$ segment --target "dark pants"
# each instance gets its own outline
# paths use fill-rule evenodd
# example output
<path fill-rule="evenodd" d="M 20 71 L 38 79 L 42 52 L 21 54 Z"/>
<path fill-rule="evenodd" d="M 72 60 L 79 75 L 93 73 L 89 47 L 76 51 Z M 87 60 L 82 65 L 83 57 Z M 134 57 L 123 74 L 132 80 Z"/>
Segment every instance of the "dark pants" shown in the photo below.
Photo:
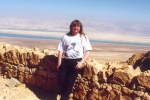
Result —
<path fill-rule="evenodd" d="M 70 92 L 71 93 L 73 86 L 78 74 L 79 69 L 77 69 L 75 68 L 77 64 L 77 62 L 81 60 L 81 58 L 77 59 L 63 59 L 62 63 L 59 69 L 58 76 L 58 83 L 60 91 L 61 96 L 61 100 L 68 100 L 69 96 Z"/>

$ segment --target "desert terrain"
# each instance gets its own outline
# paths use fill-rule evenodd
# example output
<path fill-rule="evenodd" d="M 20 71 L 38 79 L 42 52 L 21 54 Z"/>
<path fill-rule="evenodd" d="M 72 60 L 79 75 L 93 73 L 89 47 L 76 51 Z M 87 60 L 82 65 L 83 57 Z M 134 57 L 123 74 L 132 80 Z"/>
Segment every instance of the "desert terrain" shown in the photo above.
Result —
<path fill-rule="evenodd" d="M 110 61 L 108 62 L 121 61 L 125 61 L 130 58 L 133 54 L 138 53 L 144 53 L 150 50 L 150 46 L 133 45 L 127 44 L 115 44 L 105 43 L 91 42 L 91 43 L 93 50 L 91 52 L 89 57 L 97 60 Z M 16 45 L 18 46 L 31 48 L 31 49 L 35 47 L 39 48 L 41 50 L 47 49 L 52 50 L 56 50 L 57 48 L 57 46 L 59 42 L 59 40 L 51 40 L 41 39 L 25 38 L 6 37 L 4 37 L 0 36 L 0 42 L 4 43 L 8 43 L 12 45 Z"/>

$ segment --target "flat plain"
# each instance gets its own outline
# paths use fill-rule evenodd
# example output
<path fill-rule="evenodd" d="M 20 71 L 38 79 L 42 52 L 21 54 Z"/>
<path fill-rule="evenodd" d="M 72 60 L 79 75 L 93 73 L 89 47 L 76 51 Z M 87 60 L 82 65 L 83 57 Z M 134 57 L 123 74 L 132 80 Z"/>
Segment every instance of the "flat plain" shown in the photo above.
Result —
<path fill-rule="evenodd" d="M 93 48 L 91 52 L 89 57 L 93 59 L 105 61 L 111 62 L 118 61 L 125 61 L 129 59 L 133 54 L 140 53 L 145 53 L 149 51 L 150 51 L 150 46 L 133 45 L 129 44 L 117 44 L 107 43 L 91 42 L 92 48 Z M 31 48 L 31 49 L 35 47 L 39 48 L 41 50 L 47 49 L 52 50 L 56 50 L 59 42 L 61 40 L 52 40 L 44 39 L 28 38 L 20 38 L 10 37 L 6 37 L 0 36 L 1 39 L 0 40 L 1 43 L 7 43 L 13 45 L 18 45 L 16 46 Z"/>

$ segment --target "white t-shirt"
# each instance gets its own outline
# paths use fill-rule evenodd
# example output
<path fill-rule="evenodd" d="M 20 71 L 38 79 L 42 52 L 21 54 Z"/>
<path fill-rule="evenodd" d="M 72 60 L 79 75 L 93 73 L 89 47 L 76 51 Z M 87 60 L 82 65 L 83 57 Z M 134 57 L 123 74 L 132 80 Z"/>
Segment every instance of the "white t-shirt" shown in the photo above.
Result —
<path fill-rule="evenodd" d="M 57 49 L 58 51 L 62 51 L 63 53 L 63 57 L 69 59 L 71 59 L 82 58 L 83 56 L 84 51 L 91 50 L 92 50 L 92 48 L 88 38 L 86 35 L 82 35 L 78 34 L 74 36 L 67 34 L 65 34 L 61 40 L 59 44 Z"/>

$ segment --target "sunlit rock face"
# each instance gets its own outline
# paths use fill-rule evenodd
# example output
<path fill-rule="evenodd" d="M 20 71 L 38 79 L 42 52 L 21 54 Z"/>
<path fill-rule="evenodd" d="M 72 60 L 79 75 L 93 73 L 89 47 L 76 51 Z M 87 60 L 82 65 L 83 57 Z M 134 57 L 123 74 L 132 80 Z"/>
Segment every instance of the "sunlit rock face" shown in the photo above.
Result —
<path fill-rule="evenodd" d="M 135 54 L 130 58 L 127 60 L 127 63 L 133 66 L 135 70 L 137 67 L 140 67 L 141 71 L 145 71 L 150 70 L 150 51 L 146 52 L 148 53 Z"/>
<path fill-rule="evenodd" d="M 146 52 L 148 53 L 136 54 L 135 54 L 125 62 L 112 62 L 98 61 L 94 59 L 88 58 L 83 65 L 83 67 L 80 71 L 77 78 L 71 93 L 69 97 L 69 100 L 121 100 L 149 100 L 150 98 L 149 92 L 150 88 L 149 81 L 150 75 L 150 71 L 148 70 L 150 65 L 150 52 Z M 57 79 L 58 73 L 56 70 L 57 60 L 57 51 L 47 50 L 40 51 L 37 47 L 36 49 L 36 47 L 32 49 L 24 47 L 14 46 L 13 46 L 9 44 L 2 44 L 1 42 L 0 47 L 0 75 L 4 77 L 5 78 L 12 78 L 12 77 L 17 79 L 21 82 L 24 83 L 41 88 L 54 92 L 58 92 L 59 91 Z"/>

